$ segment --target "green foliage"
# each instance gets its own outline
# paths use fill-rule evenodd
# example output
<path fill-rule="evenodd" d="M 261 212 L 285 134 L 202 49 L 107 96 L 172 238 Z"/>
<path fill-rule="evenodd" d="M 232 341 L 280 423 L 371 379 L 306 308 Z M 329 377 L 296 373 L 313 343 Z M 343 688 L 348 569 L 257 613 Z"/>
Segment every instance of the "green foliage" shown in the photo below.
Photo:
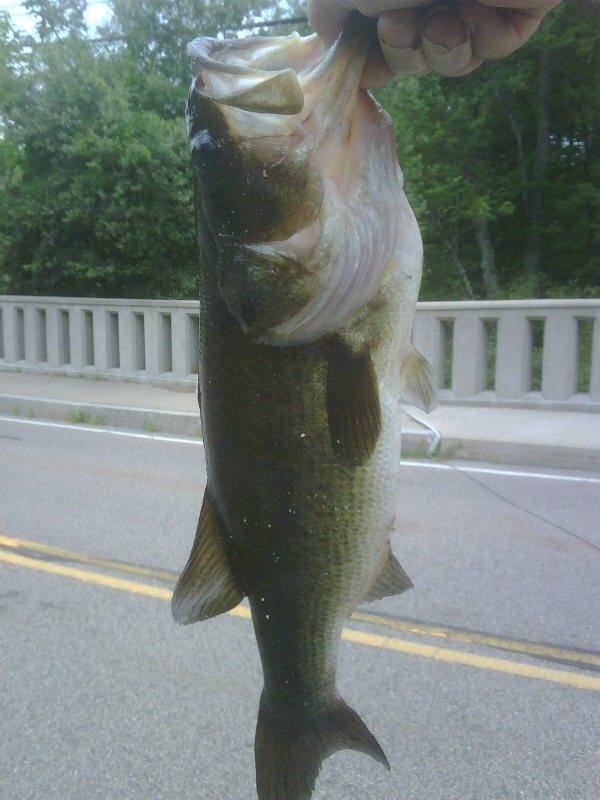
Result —
<path fill-rule="evenodd" d="M 183 113 L 191 74 L 184 45 L 198 34 L 215 34 L 222 28 L 239 24 L 260 7 L 245 0 L 207 3 L 197 0 L 114 0 L 114 19 L 102 33 L 100 48 L 85 41 L 84 0 L 28 0 L 27 7 L 36 13 L 37 41 L 13 31 L 6 15 L 0 17 L 0 203 L 4 211 L 0 220 L 0 289 L 9 292 L 104 296 L 194 296 L 197 258 L 192 184 Z"/>
<path fill-rule="evenodd" d="M 36 39 L 14 31 L 5 12 L 0 18 L 0 292 L 106 296 L 195 297 L 197 266 L 192 180 L 182 114 L 191 74 L 184 46 L 197 35 L 235 35 L 235 29 L 260 19 L 305 14 L 303 0 L 282 3 L 242 0 L 112 0 L 113 17 L 94 44 L 87 41 L 83 0 L 26 0 L 37 21 Z M 469 297 L 600 296 L 600 15 L 590 0 L 567 0 L 551 13 L 529 44 L 506 60 L 488 63 L 464 78 L 446 79 L 434 75 L 396 79 L 377 93 L 392 116 L 407 192 L 421 225 L 426 251 L 422 299 L 448 299 Z M 288 34 L 289 25 L 260 32 Z"/>
<path fill-rule="evenodd" d="M 24 72 L 14 78 L 20 82 L 19 102 L 2 113 L 12 121 L 0 143 L 0 196 L 7 211 L 0 223 L 0 269 L 16 292 L 105 296 L 177 294 L 182 275 L 191 272 L 196 261 L 194 235 L 193 196 L 183 120 L 166 119 L 136 103 L 128 61 L 119 55 L 109 59 L 95 56 L 87 44 L 71 36 L 60 44 L 49 45 L 42 64 L 32 67 L 31 76 Z"/>
<path fill-rule="evenodd" d="M 445 78 L 432 74 L 417 78 L 399 78 L 378 92 L 378 97 L 393 117 L 400 163 L 405 175 L 406 190 L 419 218 L 425 245 L 425 268 L 421 299 L 556 295 L 567 283 L 572 296 L 587 294 L 600 284 L 600 28 L 600 12 L 587 0 L 568 0 L 550 14 L 531 42 L 508 59 L 488 63 L 463 78 Z"/>
<path fill-rule="evenodd" d="M 41 41 L 48 41 L 58 37 L 64 33 L 82 34 L 86 32 L 87 28 L 85 21 L 86 0 L 25 0 L 23 6 L 31 13 L 35 15 L 37 35 Z"/>
<path fill-rule="evenodd" d="M 215 36 L 220 33 L 234 33 L 242 24 L 252 21 L 268 3 L 249 0 L 222 0 L 218 2 L 207 2 L 203 0 L 112 0 L 113 19 L 103 32 L 107 37 L 115 37 L 124 42 L 125 52 L 131 62 L 136 64 L 143 73 L 154 74 L 153 81 L 170 85 L 177 93 L 173 113 L 180 114 L 181 100 L 187 92 L 191 76 L 186 47 L 191 40 L 199 36 Z"/>

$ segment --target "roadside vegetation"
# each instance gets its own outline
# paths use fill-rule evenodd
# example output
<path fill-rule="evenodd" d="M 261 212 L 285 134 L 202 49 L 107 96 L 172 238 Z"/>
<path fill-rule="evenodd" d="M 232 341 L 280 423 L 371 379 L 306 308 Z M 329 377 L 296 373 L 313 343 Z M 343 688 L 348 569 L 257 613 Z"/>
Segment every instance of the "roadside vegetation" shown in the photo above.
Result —
<path fill-rule="evenodd" d="M 112 0 L 112 22 L 91 36 L 84 23 L 85 0 L 26 0 L 38 23 L 34 38 L 18 32 L 5 11 L 0 16 L 0 292 L 44 295 L 195 298 L 197 265 L 192 182 L 183 116 L 190 76 L 184 45 L 197 35 L 241 35 L 243 27 L 259 19 L 303 15 L 303 4 L 234 0 Z M 432 76 L 398 78 L 376 93 L 392 117 L 408 195 L 418 217 L 425 242 L 425 268 L 421 300 L 600 296 L 600 10 L 591 0 L 567 0 L 547 17 L 539 32 L 521 51 L 500 62 L 490 62 L 461 79 Z"/>

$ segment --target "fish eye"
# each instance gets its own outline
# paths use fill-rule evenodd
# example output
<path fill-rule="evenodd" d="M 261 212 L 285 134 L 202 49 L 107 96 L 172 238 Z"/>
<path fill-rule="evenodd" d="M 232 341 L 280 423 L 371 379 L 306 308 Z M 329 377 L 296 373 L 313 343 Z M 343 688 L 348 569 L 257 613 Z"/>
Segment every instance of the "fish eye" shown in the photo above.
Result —
<path fill-rule="evenodd" d="M 221 143 L 213 138 L 207 130 L 203 129 L 196 134 L 190 141 L 190 147 L 192 163 L 196 171 L 201 175 L 216 168 L 219 162 L 220 155 Z"/>

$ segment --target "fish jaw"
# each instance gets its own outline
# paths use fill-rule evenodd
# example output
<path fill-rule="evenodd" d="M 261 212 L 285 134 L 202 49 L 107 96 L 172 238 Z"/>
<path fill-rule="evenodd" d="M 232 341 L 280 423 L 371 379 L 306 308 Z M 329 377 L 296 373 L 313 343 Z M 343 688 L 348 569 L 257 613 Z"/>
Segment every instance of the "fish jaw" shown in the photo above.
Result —
<path fill-rule="evenodd" d="M 190 45 L 196 73 L 188 104 L 188 132 L 204 213 L 215 242 L 222 293 L 231 312 L 246 333 L 259 342 L 282 347 L 313 342 L 349 323 L 357 312 L 376 296 L 385 272 L 395 252 L 400 220 L 398 209 L 402 199 L 402 184 L 389 117 L 359 84 L 373 30 L 348 27 L 329 51 L 323 53 L 313 37 L 283 37 L 253 44 L 200 39 Z M 228 278 L 228 269 L 233 262 L 242 280 Z M 257 257 L 269 262 L 269 268 L 257 269 Z M 281 291 L 285 282 L 297 285 Z M 244 284 L 243 303 L 238 285 Z"/>

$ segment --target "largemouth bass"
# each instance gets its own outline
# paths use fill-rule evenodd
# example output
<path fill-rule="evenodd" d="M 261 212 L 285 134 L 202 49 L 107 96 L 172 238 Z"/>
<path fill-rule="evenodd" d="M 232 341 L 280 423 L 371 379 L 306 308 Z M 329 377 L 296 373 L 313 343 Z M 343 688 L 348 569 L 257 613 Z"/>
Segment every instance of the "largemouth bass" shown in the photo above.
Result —
<path fill-rule="evenodd" d="M 200 398 L 208 483 L 191 555 L 175 589 L 172 605 L 174 620 L 185 625 L 225 612 L 248 597 L 264 674 L 255 741 L 257 791 L 260 800 L 309 800 L 323 760 L 340 749 L 349 748 L 368 754 L 389 768 L 385 753 L 357 713 L 340 696 L 336 687 L 336 662 L 343 623 L 359 603 L 403 592 L 412 584 L 389 547 L 400 481 L 400 398 L 427 409 L 434 405 L 435 383 L 430 367 L 411 345 L 411 332 L 422 268 L 422 246 L 418 226 L 403 192 L 389 117 L 359 83 L 374 29 L 362 18 L 352 18 L 335 45 L 325 53 L 315 35 L 235 40 L 196 39 L 188 48 L 196 66 L 186 114 L 195 180 L 200 256 Z"/>

